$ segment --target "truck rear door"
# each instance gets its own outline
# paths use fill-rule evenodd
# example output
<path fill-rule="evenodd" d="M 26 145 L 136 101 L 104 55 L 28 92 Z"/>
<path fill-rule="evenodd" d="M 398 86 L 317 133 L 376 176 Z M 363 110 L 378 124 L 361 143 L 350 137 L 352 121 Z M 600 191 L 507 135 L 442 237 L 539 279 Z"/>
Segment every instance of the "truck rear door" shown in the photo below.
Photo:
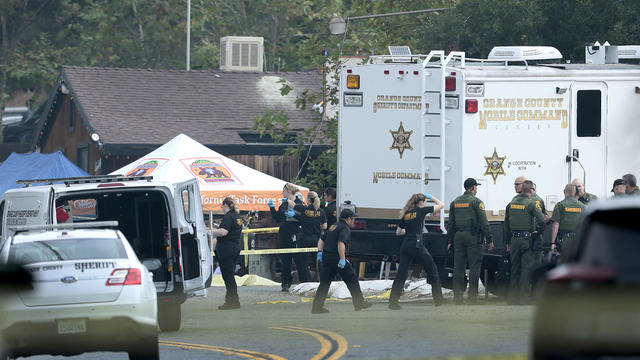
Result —
<path fill-rule="evenodd" d="M 606 171 L 602 170 L 607 168 L 605 163 L 606 155 L 605 143 L 606 139 L 607 99 L 607 85 L 601 82 L 576 82 L 571 87 L 572 94 L 570 144 L 569 155 L 574 157 L 569 166 L 569 179 L 579 178 L 584 181 L 586 191 L 599 195 L 606 194 Z"/>
<path fill-rule="evenodd" d="M 178 238 L 181 256 L 180 261 L 182 268 L 183 285 L 185 292 L 192 292 L 198 290 L 203 289 L 205 285 L 205 279 L 202 260 L 206 254 L 201 254 L 207 246 L 206 237 L 199 238 L 198 233 L 202 231 L 199 227 L 198 216 L 202 217 L 201 202 L 197 181 L 195 179 L 176 184 L 174 193 Z"/>
<path fill-rule="evenodd" d="M 0 229 L 2 236 L 0 239 L 0 243 L 4 242 L 10 235 L 10 226 L 37 225 L 48 224 L 52 223 L 53 195 L 53 188 L 49 187 L 34 187 L 23 190 L 6 192 L 0 203 L 0 211 L 2 211 L 2 221 Z"/>

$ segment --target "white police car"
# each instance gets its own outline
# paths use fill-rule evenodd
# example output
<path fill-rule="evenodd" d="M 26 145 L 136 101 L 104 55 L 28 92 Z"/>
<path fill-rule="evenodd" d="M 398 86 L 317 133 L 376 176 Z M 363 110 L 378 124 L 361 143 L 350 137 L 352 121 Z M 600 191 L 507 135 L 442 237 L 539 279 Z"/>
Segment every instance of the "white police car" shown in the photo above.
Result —
<path fill-rule="evenodd" d="M 16 228 L 17 233 L 3 243 L 0 249 L 0 262 L 20 265 L 32 274 L 32 290 L 0 296 L 0 333 L 4 341 L 6 356 L 16 357 L 39 354 L 68 355 L 97 351 L 127 351 L 130 359 L 158 359 L 157 310 L 156 290 L 149 269 L 139 261 L 124 235 L 118 230 L 103 228 L 117 226 L 117 222 L 93 223 L 71 224 L 26 227 L 22 229 Z"/>

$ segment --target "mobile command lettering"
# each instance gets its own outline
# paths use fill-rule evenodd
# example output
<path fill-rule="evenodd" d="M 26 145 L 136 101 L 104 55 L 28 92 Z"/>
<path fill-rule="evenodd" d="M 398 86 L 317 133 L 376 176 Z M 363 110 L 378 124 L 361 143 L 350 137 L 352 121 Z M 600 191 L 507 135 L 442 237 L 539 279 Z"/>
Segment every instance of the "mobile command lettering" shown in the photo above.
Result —
<path fill-rule="evenodd" d="M 141 261 L 150 259 L 162 265 L 152 272 L 158 296 L 158 322 L 162 331 L 175 331 L 181 327 L 181 305 L 189 295 L 209 286 L 211 282 L 211 259 L 202 210 L 199 186 L 196 179 L 178 183 L 154 181 L 152 176 L 125 177 L 116 175 L 91 177 L 31 180 L 20 180 L 27 187 L 8 190 L 0 200 L 0 212 L 2 216 L 0 245 L 11 236 L 9 225 L 32 225 L 57 224 L 62 219 L 75 222 L 92 221 L 118 221 L 118 227 L 129 241 Z M 110 265 L 101 263 L 88 263 L 81 266 L 93 267 Z M 35 183 L 49 183 L 50 185 L 30 186 Z M 57 216 L 63 208 L 67 215 Z"/>
<path fill-rule="evenodd" d="M 505 207 L 515 194 L 513 184 L 515 177 L 524 176 L 534 181 L 549 210 L 563 198 L 562 188 L 574 178 L 584 179 L 587 191 L 605 199 L 615 178 L 640 168 L 640 158 L 632 155 L 637 151 L 636 139 L 640 133 L 640 65 L 640 46 L 598 46 L 586 46 L 586 64 L 567 64 L 559 62 L 562 56 L 556 49 L 548 47 L 495 47 L 487 59 L 470 59 L 462 52 L 433 51 L 425 55 L 381 56 L 371 58 L 368 64 L 349 66 L 341 68 L 338 149 L 338 203 L 349 202 L 357 207 L 360 221 L 353 235 L 351 252 L 360 255 L 394 255 L 399 245 L 393 234 L 402 208 L 411 194 L 429 192 L 447 205 L 463 192 L 463 180 L 470 176 L 480 183 L 477 196 L 484 201 L 488 217 L 492 224 L 496 253 L 503 251 L 502 228 Z M 430 219 L 445 230 L 447 210 Z M 620 63 L 620 59 L 633 59 L 637 64 Z"/>

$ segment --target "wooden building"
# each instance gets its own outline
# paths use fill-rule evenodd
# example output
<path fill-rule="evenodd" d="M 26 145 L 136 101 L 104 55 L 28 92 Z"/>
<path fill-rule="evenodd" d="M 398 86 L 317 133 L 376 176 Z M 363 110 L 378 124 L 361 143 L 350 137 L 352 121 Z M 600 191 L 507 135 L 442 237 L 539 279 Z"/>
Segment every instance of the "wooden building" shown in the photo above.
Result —
<path fill-rule="evenodd" d="M 185 134 L 215 151 L 270 175 L 289 180 L 298 173 L 300 159 L 284 158 L 283 153 L 288 144 L 274 144 L 270 138 L 260 138 L 256 131 L 251 130 L 254 117 L 264 116 L 264 109 L 286 112 L 290 118 L 290 130 L 292 134 L 312 127 L 312 110 L 302 111 L 295 108 L 295 96 L 306 89 L 318 93 L 322 88 L 322 74 L 315 72 L 276 73 L 256 72 L 182 71 L 64 66 L 59 77 L 35 131 L 32 149 L 46 153 L 60 150 L 72 161 L 91 174 L 107 174 L 154 150 L 180 133 Z M 280 94 L 280 79 L 285 79 L 295 90 L 285 97 Z M 328 148 L 316 145 L 312 147 L 312 156 Z"/>

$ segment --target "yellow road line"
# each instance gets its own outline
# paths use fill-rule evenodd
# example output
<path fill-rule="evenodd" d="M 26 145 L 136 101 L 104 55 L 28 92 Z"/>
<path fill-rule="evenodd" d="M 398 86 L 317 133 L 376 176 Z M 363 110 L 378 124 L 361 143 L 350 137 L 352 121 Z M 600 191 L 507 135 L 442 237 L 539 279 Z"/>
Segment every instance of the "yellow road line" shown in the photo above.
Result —
<path fill-rule="evenodd" d="M 321 346 L 320 352 L 310 359 L 313 360 L 319 360 L 323 359 L 330 360 L 336 360 L 342 357 L 346 352 L 348 348 L 348 344 L 345 338 L 336 333 L 324 330 L 306 328 L 289 326 L 287 327 L 270 327 L 273 329 L 296 332 L 298 332 L 310 335 L 320 342 Z M 338 346 L 334 349 L 331 343 L 327 338 L 333 340 Z"/>
<path fill-rule="evenodd" d="M 230 355 L 235 355 L 252 359 L 256 359 L 257 356 L 259 359 L 280 360 L 288 360 L 285 358 L 277 355 L 265 353 L 262 353 L 244 349 L 237 349 L 226 347 L 210 345 L 188 343 L 173 341 L 161 340 L 158 344 L 165 346 L 169 346 L 178 347 L 186 349 L 206 350 L 211 351 L 221 352 Z"/>
<path fill-rule="evenodd" d="M 332 347 L 331 342 L 321 335 L 310 331 L 298 330 L 293 328 L 283 327 L 270 327 L 271 329 L 282 330 L 287 331 L 298 332 L 313 336 L 317 340 L 321 343 L 321 350 L 315 356 L 310 359 L 312 360 L 318 360 L 322 359 L 326 356 L 332 351 Z"/>
<path fill-rule="evenodd" d="M 339 345 L 333 355 L 327 359 L 332 360 L 338 359 L 343 356 L 346 352 L 348 348 L 348 343 L 344 337 L 336 333 L 329 331 L 325 330 L 309 329 L 305 329 L 308 330 L 316 331 L 326 335 L 335 341 Z"/>

